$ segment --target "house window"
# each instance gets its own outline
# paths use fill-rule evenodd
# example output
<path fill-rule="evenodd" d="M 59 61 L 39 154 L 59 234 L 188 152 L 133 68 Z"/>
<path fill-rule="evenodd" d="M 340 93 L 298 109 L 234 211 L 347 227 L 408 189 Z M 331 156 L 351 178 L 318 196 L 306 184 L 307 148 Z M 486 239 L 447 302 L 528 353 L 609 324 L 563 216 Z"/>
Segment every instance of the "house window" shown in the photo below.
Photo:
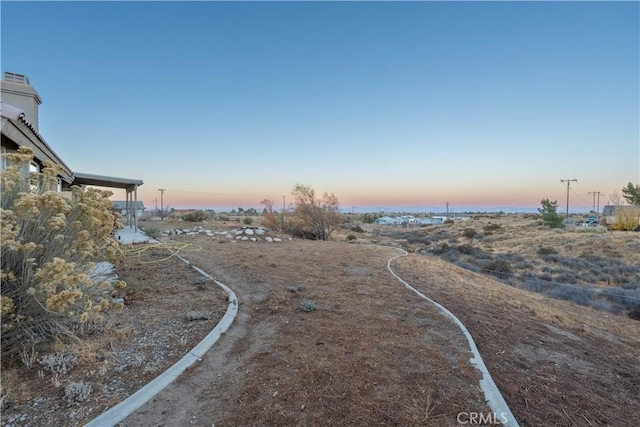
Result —
<path fill-rule="evenodd" d="M 35 192 L 39 190 L 41 182 L 39 175 L 39 168 L 38 164 L 34 162 L 30 162 L 29 167 L 29 173 L 28 173 L 30 181 L 30 187 L 32 192 Z"/>

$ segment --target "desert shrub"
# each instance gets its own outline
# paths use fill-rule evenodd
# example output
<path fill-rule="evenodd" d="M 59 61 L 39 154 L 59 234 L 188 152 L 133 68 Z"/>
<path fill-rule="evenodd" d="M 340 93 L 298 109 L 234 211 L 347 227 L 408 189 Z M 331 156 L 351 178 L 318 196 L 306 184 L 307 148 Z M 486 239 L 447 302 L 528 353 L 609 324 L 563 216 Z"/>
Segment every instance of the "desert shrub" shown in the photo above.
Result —
<path fill-rule="evenodd" d="M 585 306 L 590 304 L 590 298 L 592 294 L 592 290 L 588 288 L 583 288 L 575 286 L 557 286 L 552 289 L 544 293 L 554 298 L 570 301 Z"/>
<path fill-rule="evenodd" d="M 210 312 L 202 311 L 190 311 L 186 313 L 185 317 L 187 321 L 206 320 L 210 320 L 211 318 L 211 314 Z"/>
<path fill-rule="evenodd" d="M 640 309 L 632 309 L 634 310 L 630 310 L 627 314 L 629 318 L 640 321 Z"/>
<path fill-rule="evenodd" d="M 459 260 L 459 252 L 455 249 L 451 249 L 447 251 L 440 255 L 442 259 L 452 263 L 457 263 Z"/>
<path fill-rule="evenodd" d="M 358 238 L 355 235 L 351 234 L 350 234 L 346 236 L 346 240 L 349 241 L 355 240 Z"/>
<path fill-rule="evenodd" d="M 517 270 L 527 270 L 532 269 L 534 265 L 530 262 L 527 260 L 523 258 L 524 259 L 519 259 L 514 262 L 513 267 Z"/>
<path fill-rule="evenodd" d="M 81 380 L 80 382 L 73 382 L 69 384 L 65 387 L 65 398 L 68 402 L 72 403 L 77 404 L 81 403 L 87 400 L 93 391 L 91 385 Z"/>
<path fill-rule="evenodd" d="M 209 219 L 209 213 L 203 210 L 198 210 L 196 211 L 189 212 L 187 213 L 182 215 L 182 219 L 185 221 L 190 222 L 201 222 Z"/>
<path fill-rule="evenodd" d="M 359 226 L 361 225 L 356 224 L 350 228 L 352 232 L 353 231 L 355 232 L 362 233 L 366 231 Z"/>
<path fill-rule="evenodd" d="M 498 224 L 494 223 L 489 223 L 483 227 L 483 231 L 486 233 L 491 233 L 500 229 L 502 227 Z"/>
<path fill-rule="evenodd" d="M 615 214 L 615 222 L 609 227 L 613 230 L 629 231 L 633 231 L 637 229 L 639 224 L 640 214 L 640 207 L 636 206 L 624 206 L 616 209 Z"/>
<path fill-rule="evenodd" d="M 445 224 L 454 224 L 454 221 L 451 219 L 447 219 L 442 223 Z"/>
<path fill-rule="evenodd" d="M 242 219 L 242 223 L 246 225 L 251 225 L 253 223 L 253 219 L 250 217 L 245 217 Z"/>
<path fill-rule="evenodd" d="M 537 251 L 538 254 L 541 255 L 553 255 L 557 254 L 557 252 L 554 248 L 546 247 L 539 247 Z"/>
<path fill-rule="evenodd" d="M 303 300 L 300 305 L 300 309 L 305 312 L 309 312 L 317 309 L 316 303 L 312 300 Z"/>
<path fill-rule="evenodd" d="M 431 238 L 428 236 L 424 236 L 418 235 L 411 233 L 405 233 L 407 242 L 410 244 L 420 244 L 429 245 L 431 242 Z"/>
<path fill-rule="evenodd" d="M 468 244 L 458 245 L 457 248 L 458 252 L 468 255 L 472 254 L 474 251 L 474 249 L 472 245 Z"/>
<path fill-rule="evenodd" d="M 603 233 L 607 231 L 607 230 L 604 226 L 600 225 L 595 225 L 597 226 L 590 226 L 586 227 L 584 226 L 580 227 L 576 227 L 574 231 L 578 233 Z"/>
<path fill-rule="evenodd" d="M 469 239 L 473 238 L 477 233 L 474 229 L 470 228 L 465 228 L 463 231 L 463 236 Z"/>
<path fill-rule="evenodd" d="M 160 229 L 153 227 L 140 227 L 141 231 L 149 237 L 153 239 L 159 239 L 162 237 L 162 233 Z"/>
<path fill-rule="evenodd" d="M 39 365 L 44 369 L 54 374 L 63 375 L 65 374 L 75 367 L 78 361 L 78 357 L 71 351 L 64 350 L 53 354 L 47 354 L 37 360 Z"/>
<path fill-rule="evenodd" d="M 554 281 L 559 282 L 557 283 L 573 284 L 579 282 L 578 278 L 575 273 L 571 270 L 569 271 L 563 271 L 555 276 Z"/>
<path fill-rule="evenodd" d="M 495 273 L 498 277 L 505 276 L 512 273 L 511 266 L 509 262 L 503 259 L 494 259 L 488 264 L 483 267 L 482 270 L 489 273 L 493 274 Z"/>
<path fill-rule="evenodd" d="M 556 264 L 561 263 L 562 257 L 556 254 L 550 253 L 551 254 L 546 254 L 542 256 L 543 260 L 547 262 Z"/>
<path fill-rule="evenodd" d="M 8 356 L 20 353 L 23 347 L 57 338 L 63 338 L 71 333 L 65 325 L 71 321 L 85 322 L 90 319 L 100 320 L 100 313 L 110 306 L 110 294 L 125 285 L 121 281 L 95 283 L 91 277 L 94 260 L 117 262 L 122 258 L 122 248 L 112 237 L 116 221 L 115 215 L 111 210 L 110 192 L 89 188 L 73 187 L 70 199 L 56 192 L 58 167 L 52 164 L 46 164 L 41 174 L 24 174 L 33 157 L 33 150 L 21 147 L 18 152 L 4 155 L 11 164 L 1 174 L 1 192 L 2 208 L 0 212 L 1 234 L 1 294 L 0 301 L 2 354 Z"/>
<path fill-rule="evenodd" d="M 222 221 L 229 221 L 230 219 L 230 217 L 226 215 L 218 215 L 217 218 L 217 220 Z"/>
<path fill-rule="evenodd" d="M 450 246 L 446 243 L 442 243 L 441 245 L 437 247 L 432 250 L 433 254 L 437 255 L 441 255 L 450 250 Z"/>
<path fill-rule="evenodd" d="M 556 262 L 562 266 L 564 266 L 574 271 L 579 271 L 583 269 L 587 269 L 589 265 L 585 260 L 579 258 L 571 257 L 556 257 Z"/>

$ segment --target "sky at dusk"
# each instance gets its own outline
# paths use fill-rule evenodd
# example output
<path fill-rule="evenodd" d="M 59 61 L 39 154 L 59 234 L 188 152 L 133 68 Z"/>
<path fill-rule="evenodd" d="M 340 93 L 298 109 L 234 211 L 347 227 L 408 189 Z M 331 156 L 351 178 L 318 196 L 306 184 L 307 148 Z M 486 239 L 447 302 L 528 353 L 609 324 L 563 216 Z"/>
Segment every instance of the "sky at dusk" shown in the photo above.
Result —
<path fill-rule="evenodd" d="M 152 208 L 164 187 L 164 205 L 179 208 L 259 207 L 265 197 L 280 204 L 297 183 L 335 194 L 345 210 L 444 210 L 448 201 L 452 210 L 535 210 L 544 198 L 558 201 L 561 213 L 565 210 L 567 186 L 561 180 L 571 179 L 570 211 L 587 212 L 594 202 L 590 192 L 600 192 L 600 207 L 629 182 L 640 184 L 640 2 L 67 2 L 1 2 L 1 70 L 25 74 L 43 99 L 40 109 L 40 134 L 73 171 L 144 180 L 137 197 Z M 117 189 L 115 199 L 125 199 Z"/>

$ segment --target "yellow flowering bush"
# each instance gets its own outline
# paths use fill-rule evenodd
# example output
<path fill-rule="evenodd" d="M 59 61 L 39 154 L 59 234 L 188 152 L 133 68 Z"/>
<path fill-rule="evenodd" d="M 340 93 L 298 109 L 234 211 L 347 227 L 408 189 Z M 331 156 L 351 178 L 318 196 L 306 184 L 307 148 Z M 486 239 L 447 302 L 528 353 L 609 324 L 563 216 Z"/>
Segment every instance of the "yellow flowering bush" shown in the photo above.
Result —
<path fill-rule="evenodd" d="M 109 199 L 111 192 L 94 189 L 72 188 L 72 198 L 68 199 L 56 192 L 58 168 L 47 163 L 40 174 L 26 173 L 34 154 L 31 149 L 21 147 L 17 153 L 5 154 L 9 165 L 1 174 L 0 238 L 1 242 L 1 293 L 0 302 L 2 355 L 13 355 L 19 353 L 23 347 L 69 334 L 68 323 L 100 319 L 100 313 L 110 308 L 111 295 L 126 286 L 122 281 L 95 283 L 91 273 L 95 261 L 109 261 L 117 263 L 122 257 L 120 246 L 112 237 L 115 220 Z"/>

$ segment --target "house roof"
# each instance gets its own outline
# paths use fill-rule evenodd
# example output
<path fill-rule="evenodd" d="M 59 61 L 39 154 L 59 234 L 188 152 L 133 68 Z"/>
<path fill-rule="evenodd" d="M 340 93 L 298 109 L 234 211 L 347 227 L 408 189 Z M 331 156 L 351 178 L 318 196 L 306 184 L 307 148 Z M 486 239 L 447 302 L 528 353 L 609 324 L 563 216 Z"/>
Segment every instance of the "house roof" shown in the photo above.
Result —
<path fill-rule="evenodd" d="M 63 180 L 72 185 L 90 185 L 115 188 L 132 189 L 143 184 L 142 180 L 115 177 L 103 176 L 76 172 L 75 174 L 53 150 L 36 130 L 34 126 L 26 120 L 23 110 L 1 101 L 0 106 L 0 115 L 2 119 L 2 124 L 1 131 L 3 136 L 9 139 L 19 146 L 26 146 L 33 149 L 35 158 L 41 162 L 49 161 L 62 167 L 62 171 L 60 175 Z"/>
<path fill-rule="evenodd" d="M 2 135 L 15 143 L 16 145 L 29 147 L 33 149 L 35 158 L 41 162 L 48 161 L 58 165 L 62 167 L 61 178 L 68 183 L 73 182 L 73 174 L 71 170 L 53 150 L 36 130 L 34 126 L 26 120 L 23 110 L 13 106 L 4 102 L 0 102 L 1 130 Z"/>
<path fill-rule="evenodd" d="M 143 185 L 143 181 L 141 180 L 116 177 L 112 177 L 76 172 L 74 174 L 73 185 L 87 185 L 103 187 L 118 188 L 133 190 L 138 186 Z"/>
<path fill-rule="evenodd" d="M 18 108 L 8 104 L 0 100 L 0 113 L 2 116 L 12 120 L 18 120 L 22 115 L 24 118 L 24 111 Z"/>
<path fill-rule="evenodd" d="M 607 216 L 614 216 L 618 210 L 623 211 L 629 209 L 629 210 L 635 208 L 635 206 L 633 205 L 605 205 L 602 211 L 602 215 Z"/>

